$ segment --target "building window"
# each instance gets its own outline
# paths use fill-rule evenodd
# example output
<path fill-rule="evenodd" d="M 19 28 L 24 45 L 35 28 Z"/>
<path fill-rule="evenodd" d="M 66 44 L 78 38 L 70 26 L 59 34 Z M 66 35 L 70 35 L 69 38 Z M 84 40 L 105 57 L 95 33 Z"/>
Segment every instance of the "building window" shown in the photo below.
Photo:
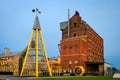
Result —
<path fill-rule="evenodd" d="M 67 46 L 70 48 L 68 49 L 72 49 L 72 45 Z"/>
<path fill-rule="evenodd" d="M 72 64 L 72 62 L 73 61 L 69 60 L 69 64 Z"/>
<path fill-rule="evenodd" d="M 74 27 L 76 27 L 76 25 L 78 24 L 74 23 Z"/>
<path fill-rule="evenodd" d="M 78 48 L 78 45 L 76 44 L 73 46 L 76 48 Z"/>
<path fill-rule="evenodd" d="M 72 70 L 70 70 L 70 73 L 72 73 Z"/>
<path fill-rule="evenodd" d="M 63 64 L 66 65 L 66 60 L 63 60 Z"/>
<path fill-rule="evenodd" d="M 89 50 L 89 55 L 91 52 L 91 50 Z"/>
<path fill-rule="evenodd" d="M 75 63 L 76 64 L 79 62 L 76 60 Z"/>
<path fill-rule="evenodd" d="M 63 48 L 64 49 L 68 48 L 64 45 Z"/>
<path fill-rule="evenodd" d="M 74 33 L 74 37 L 76 37 L 76 33 Z"/>
<path fill-rule="evenodd" d="M 66 73 L 66 70 L 63 70 L 64 73 Z"/>

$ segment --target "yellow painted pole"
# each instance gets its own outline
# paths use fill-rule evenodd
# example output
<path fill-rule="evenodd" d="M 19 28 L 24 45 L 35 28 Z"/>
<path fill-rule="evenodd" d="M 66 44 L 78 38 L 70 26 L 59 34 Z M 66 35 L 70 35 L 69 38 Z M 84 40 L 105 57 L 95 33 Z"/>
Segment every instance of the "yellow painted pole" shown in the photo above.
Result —
<path fill-rule="evenodd" d="M 36 77 L 38 77 L 38 28 L 36 28 Z"/>
<path fill-rule="evenodd" d="M 34 30 L 32 30 L 32 34 L 31 34 L 29 43 L 27 49 L 24 61 L 20 75 L 20 78 L 22 76 L 23 72 L 26 62 L 28 55 L 28 53 L 30 49 L 32 39 L 33 33 L 34 35 Z"/>
<path fill-rule="evenodd" d="M 40 29 L 40 36 L 42 41 L 42 45 L 44 50 L 44 53 L 46 60 L 48 68 L 49 76 L 52 76 L 51 68 L 50 67 L 48 59 L 47 53 L 44 41 L 42 34 L 42 31 Z"/>

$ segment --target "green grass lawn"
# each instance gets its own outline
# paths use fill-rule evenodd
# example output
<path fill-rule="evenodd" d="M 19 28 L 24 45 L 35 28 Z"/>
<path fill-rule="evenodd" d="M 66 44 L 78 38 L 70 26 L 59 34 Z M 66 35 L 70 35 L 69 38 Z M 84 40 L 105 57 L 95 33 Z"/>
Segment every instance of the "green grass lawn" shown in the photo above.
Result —
<path fill-rule="evenodd" d="M 63 77 L 57 78 L 53 77 L 49 78 L 40 78 L 37 80 L 120 80 L 120 77 L 119 79 L 117 78 L 113 78 L 109 76 L 105 77 L 106 76 L 90 76 L 92 77 L 88 76 L 89 77 L 85 76 L 86 77 L 82 76 L 84 77 Z"/>

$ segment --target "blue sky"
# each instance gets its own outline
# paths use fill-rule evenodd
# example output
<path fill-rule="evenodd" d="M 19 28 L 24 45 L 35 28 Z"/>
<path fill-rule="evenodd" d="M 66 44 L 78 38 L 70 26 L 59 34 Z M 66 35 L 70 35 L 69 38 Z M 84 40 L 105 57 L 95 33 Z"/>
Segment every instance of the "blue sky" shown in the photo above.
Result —
<path fill-rule="evenodd" d="M 34 21 L 35 15 L 36 14 L 32 13 L 32 9 L 37 7 L 38 8 L 40 9 L 42 13 L 39 16 L 40 23 L 43 33 L 43 35 L 47 49 L 48 55 L 50 57 L 55 57 L 59 55 L 58 46 L 59 42 L 60 44 L 61 36 L 60 25 L 59 23 L 67 20 L 67 13 L 68 7 L 70 10 L 70 16 L 74 15 L 75 11 L 77 10 L 84 21 L 85 20 L 104 40 L 104 48 L 105 60 L 110 63 L 112 67 L 115 67 L 120 69 L 120 64 L 119 60 L 120 56 L 120 46 L 119 48 L 120 42 L 120 19 L 120 0 L 1 0 L 0 3 L 0 53 L 3 53 L 5 47 L 10 48 L 11 51 L 13 52 L 22 51 L 27 45 L 29 40 L 33 25 Z"/>

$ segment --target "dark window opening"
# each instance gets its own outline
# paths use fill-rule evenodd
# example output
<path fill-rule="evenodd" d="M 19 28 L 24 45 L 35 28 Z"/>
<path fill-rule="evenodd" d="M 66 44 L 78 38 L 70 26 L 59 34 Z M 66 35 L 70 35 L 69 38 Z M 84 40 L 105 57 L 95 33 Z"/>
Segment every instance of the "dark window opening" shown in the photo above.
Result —
<path fill-rule="evenodd" d="M 72 49 L 72 45 L 69 45 L 69 49 Z"/>
<path fill-rule="evenodd" d="M 74 23 L 74 27 L 76 27 L 76 25 L 78 24 Z"/>
<path fill-rule="evenodd" d="M 74 37 L 76 37 L 76 33 L 74 33 Z"/>
<path fill-rule="evenodd" d="M 64 45 L 63 48 L 64 49 L 68 48 Z"/>
<path fill-rule="evenodd" d="M 66 60 L 63 60 L 63 64 L 65 65 L 66 64 Z"/>
<path fill-rule="evenodd" d="M 73 45 L 76 47 L 74 48 L 78 48 L 78 45 L 77 44 Z"/>

